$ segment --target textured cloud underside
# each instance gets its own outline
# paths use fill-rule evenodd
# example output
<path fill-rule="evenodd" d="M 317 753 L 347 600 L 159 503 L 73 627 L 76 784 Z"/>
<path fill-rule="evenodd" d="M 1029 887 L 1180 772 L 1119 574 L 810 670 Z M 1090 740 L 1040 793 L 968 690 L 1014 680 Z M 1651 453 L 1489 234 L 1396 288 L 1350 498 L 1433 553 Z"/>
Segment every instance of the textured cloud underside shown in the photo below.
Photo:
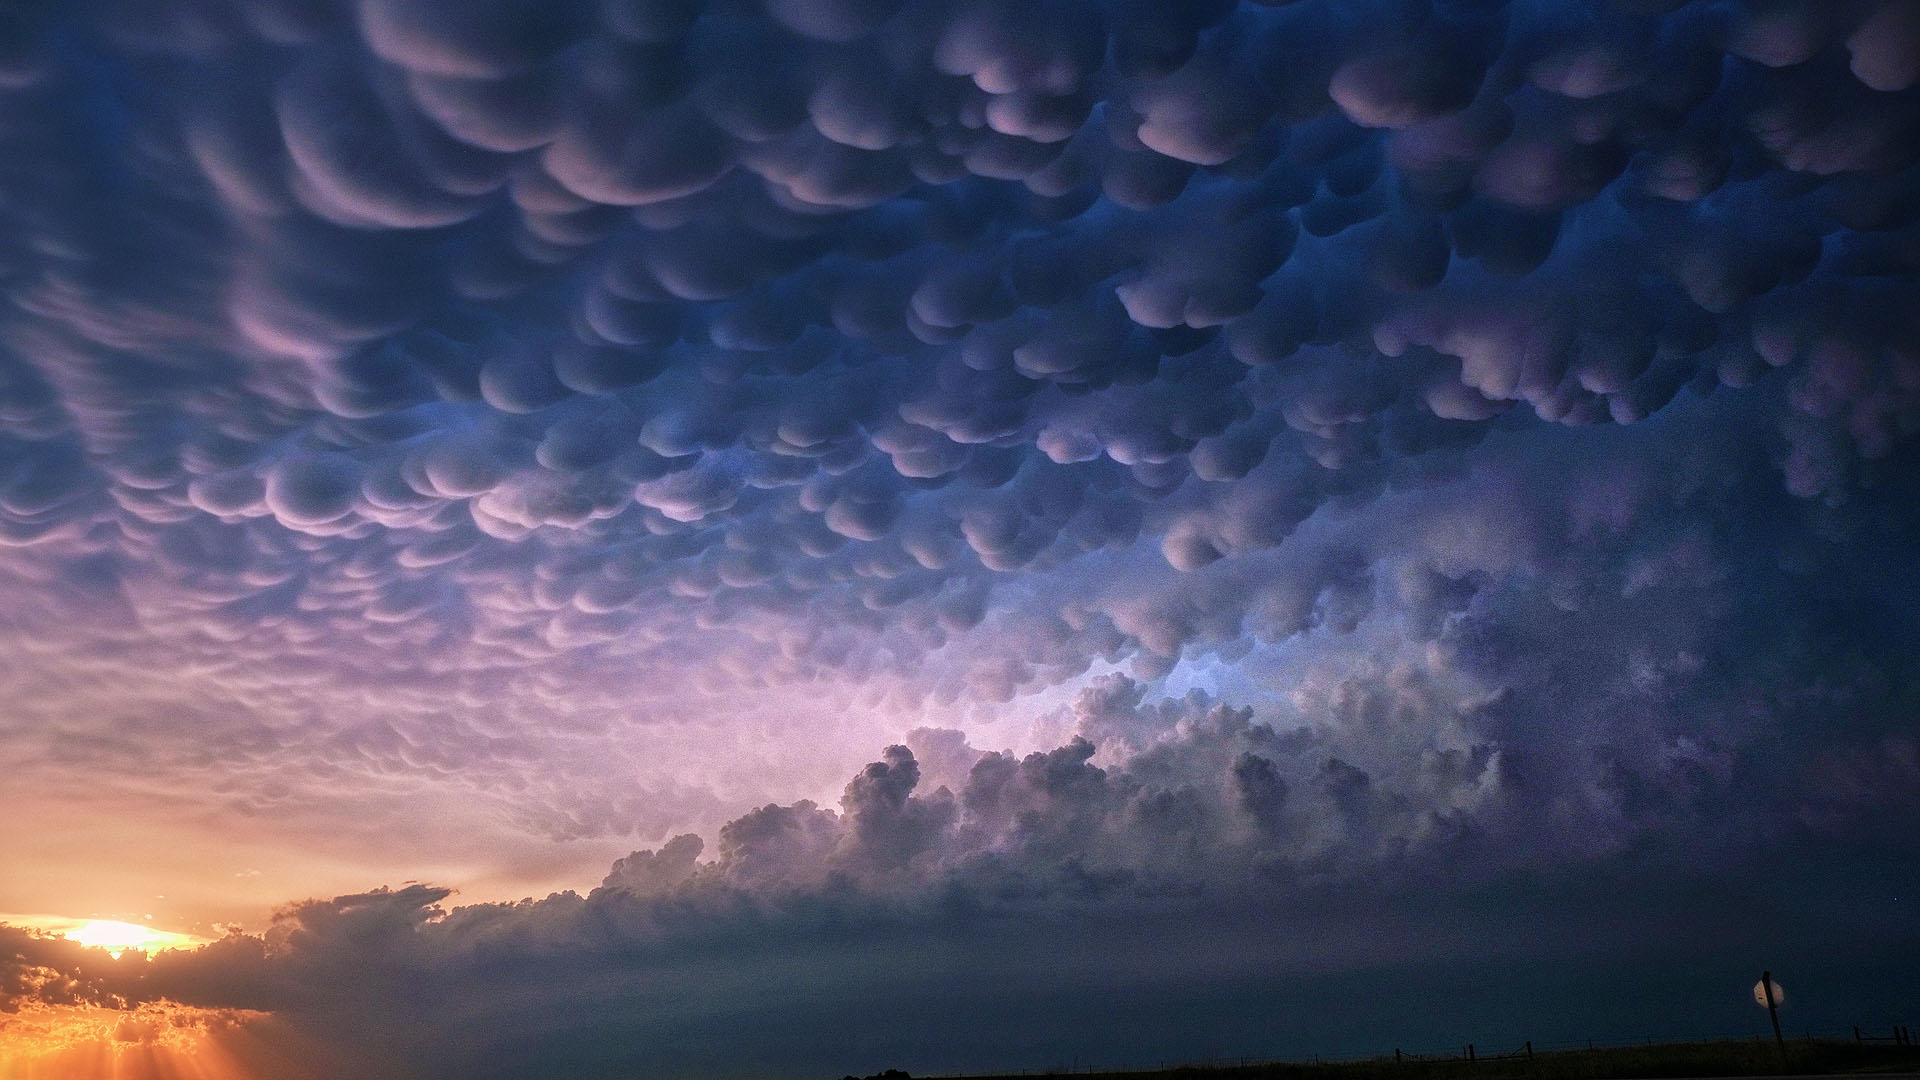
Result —
<path fill-rule="evenodd" d="M 1001 816 L 1057 822 L 1056 855 L 1116 860 L 1133 884 L 1186 871 L 1117 855 L 1170 828 L 1193 866 L 1336 880 L 1466 844 L 1494 863 L 1604 859 L 1646 843 L 1737 858 L 1745 843 L 1856 830 L 1910 800 L 1920 343 L 1920 10 L 1910 0 L 1579 3 L 1061 0 L 117 1 L 9 8 L 0 36 L 0 575 L 9 591 L 0 762 L 38 807 L 84 789 L 98 811 L 397 841 L 411 806 L 430 803 L 438 835 L 595 838 L 713 828 L 746 806 L 832 792 L 848 768 L 912 728 L 963 731 L 912 803 L 929 850 L 1011 851 Z M 988 746 L 1073 756 L 1131 777 L 1093 810 L 986 808 L 965 739 Z M 773 860 L 825 876 L 864 825 L 782 810 L 821 851 Z M 1075 694 L 1133 696 L 1106 720 Z"/>

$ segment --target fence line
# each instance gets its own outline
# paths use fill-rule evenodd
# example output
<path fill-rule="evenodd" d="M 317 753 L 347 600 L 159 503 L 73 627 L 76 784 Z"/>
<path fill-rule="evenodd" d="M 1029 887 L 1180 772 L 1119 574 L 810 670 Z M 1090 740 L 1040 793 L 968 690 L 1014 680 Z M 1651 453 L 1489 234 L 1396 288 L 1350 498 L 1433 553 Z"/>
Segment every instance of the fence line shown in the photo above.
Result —
<path fill-rule="evenodd" d="M 1888 1036 L 1863 1035 L 1860 1027 L 1856 1025 L 1852 1029 L 1856 1043 L 1877 1042 L 1890 1042 L 1898 1046 L 1913 1046 L 1913 1040 L 1910 1029 L 1903 1025 L 1895 1025 Z"/>
<path fill-rule="evenodd" d="M 1469 1071 L 1480 1064 L 1532 1059 L 1537 1053 L 1594 1052 L 1642 1047 L 1686 1047 L 1730 1043 L 1765 1043 L 1763 1036 L 1746 1033 L 1666 1040 L 1652 1036 L 1591 1039 L 1563 1043 L 1526 1040 L 1517 1048 L 1489 1052 L 1473 1042 L 1451 1047 L 1395 1048 L 1391 1054 L 1326 1059 L 1315 1053 L 1304 1058 L 1262 1058 L 1246 1055 L 1228 1059 L 1210 1055 L 1191 1060 L 1099 1065 L 1073 1063 L 1036 1068 L 934 1074 L 917 1080 L 985 1080 L 989 1078 L 1148 1074 L 1184 1071 L 1311 1067 L 1392 1063 L 1404 1067 L 1451 1064 L 1465 1065 Z M 1910 1026 L 1895 1024 L 1887 1035 L 1873 1035 L 1856 1025 L 1846 1032 L 1836 1033 L 1804 1031 L 1791 1037 L 1792 1044 L 1829 1043 L 1886 1043 L 1902 1048 L 1915 1046 Z"/>

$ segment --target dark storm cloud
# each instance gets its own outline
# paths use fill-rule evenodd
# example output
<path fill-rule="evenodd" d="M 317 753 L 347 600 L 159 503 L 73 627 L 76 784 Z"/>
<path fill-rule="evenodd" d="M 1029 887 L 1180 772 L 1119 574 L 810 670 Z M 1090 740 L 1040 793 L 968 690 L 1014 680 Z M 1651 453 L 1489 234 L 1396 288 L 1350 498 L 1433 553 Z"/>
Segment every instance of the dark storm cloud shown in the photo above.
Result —
<path fill-rule="evenodd" d="M 926 920 L 944 897 L 1180 894 L 1265 880 L 1411 881 L 1467 850 L 1481 867 L 1706 852 L 1745 873 L 1799 827 L 1858 837 L 1910 801 L 1915 509 L 1920 21 L 1909 1 L 1620 3 L 875 0 L 200 3 L 22 7 L 0 53 L 0 523 L 21 720 L 0 733 L 15 774 L 46 796 L 148 763 L 239 815 L 367 794 L 394 808 L 429 791 L 500 828 L 558 838 L 664 835 L 769 801 L 713 833 L 621 861 L 597 896 L 427 922 L 413 891 L 299 909 L 293 939 L 361 918 L 472 964 L 481 922 L 587 950 L 589 911 L 666 920 L 683 894 L 746 912 L 768 895 L 896 897 Z M 814 804 L 853 757 L 928 724 L 854 782 L 839 813 Z M 1042 754 L 967 758 L 976 731 Z M 1118 669 L 1071 715 L 1047 707 Z M 1229 704 L 1196 711 L 1179 696 L 1198 683 Z"/>
<path fill-rule="evenodd" d="M 197 950 L 110 959 L 104 952 L 0 927 L 7 948 L 0 1008 L 81 1003 L 127 1010 L 158 999 L 210 1009 L 270 1010 L 295 1031 L 395 1062 L 407 1075 L 518 1075 L 535 1059 L 601 1075 L 821 1068 L 886 1053 L 920 1062 L 1000 1058 L 954 1048 L 985 1028 L 1029 1040 L 1019 1010 L 1036 1006 L 1098 1039 L 1101 1053 L 1180 1043 L 1163 1020 L 1126 1034 L 1086 996 L 1091 977 L 1148 1000 L 1204 1000 L 1234 1038 L 1256 1038 L 1273 977 L 1313 981 L 1356 964 L 1422 974 L 1423 965 L 1478 963 L 1489 951 L 1523 966 L 1567 948 L 1627 950 L 1650 923 L 1723 923 L 1726 889 L 1751 887 L 1753 870 L 1853 835 L 1869 805 L 1915 807 L 1912 738 L 1855 779 L 1879 792 L 1835 784 L 1836 773 L 1772 774 L 1707 739 L 1670 741 L 1651 757 L 1623 747 L 1537 755 L 1502 731 L 1513 710 L 1500 698 L 1461 703 L 1435 677 L 1403 667 L 1306 681 L 1322 725 L 1289 727 L 1201 696 L 1150 705 L 1143 686 L 1117 675 L 1085 691 L 1068 712 L 1077 733 L 1056 749 L 1023 755 L 972 750 L 956 732 L 918 731 L 940 770 L 966 767 L 958 788 L 930 787 L 910 749 L 894 745 L 847 783 L 837 811 L 806 802 L 759 807 L 722 827 L 712 859 L 692 834 L 620 859 L 591 895 L 447 908 L 450 890 L 418 884 L 290 905 L 259 938 L 237 934 Z M 1850 922 L 1814 933 L 1820 947 L 1869 929 L 1906 941 L 1887 914 L 1849 891 L 1865 884 L 1854 864 L 1826 887 L 1742 901 L 1742 930 L 1700 927 L 1710 947 L 1752 947 L 1817 902 Z M 1094 738 L 1115 731 L 1141 741 L 1120 763 L 1096 764 Z M 900 1014 L 931 1000 L 960 1011 L 951 1023 Z M 1630 845 L 1639 870 L 1619 879 L 1614 845 Z M 980 995 L 967 988 L 1017 972 L 1019 985 Z M 1528 1022 L 1565 1025 L 1571 1018 L 1534 1009 Z"/>

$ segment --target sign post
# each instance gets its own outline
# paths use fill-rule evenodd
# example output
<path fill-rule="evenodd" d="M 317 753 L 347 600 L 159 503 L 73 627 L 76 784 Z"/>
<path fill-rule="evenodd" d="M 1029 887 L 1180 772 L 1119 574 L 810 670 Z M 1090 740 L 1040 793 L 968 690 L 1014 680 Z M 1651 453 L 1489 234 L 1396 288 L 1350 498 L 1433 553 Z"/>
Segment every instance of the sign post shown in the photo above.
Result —
<path fill-rule="evenodd" d="M 1756 1000 L 1767 1008 L 1780 1056 L 1783 1070 L 1787 1067 L 1787 1053 L 1777 1011 L 1778 1004 L 1784 999 L 1784 988 L 1780 987 L 1772 980 L 1770 971 L 1763 971 L 1759 983 L 1754 987 Z"/>

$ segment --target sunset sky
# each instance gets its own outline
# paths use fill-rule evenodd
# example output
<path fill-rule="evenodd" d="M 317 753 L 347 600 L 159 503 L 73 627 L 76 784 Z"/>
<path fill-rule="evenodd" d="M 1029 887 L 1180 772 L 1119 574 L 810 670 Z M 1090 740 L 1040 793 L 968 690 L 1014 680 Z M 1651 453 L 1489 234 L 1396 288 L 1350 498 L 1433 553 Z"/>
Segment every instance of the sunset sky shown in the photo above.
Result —
<path fill-rule="evenodd" d="M 1792 1032 L 1920 1022 L 1920 0 L 0 0 L 0 1078 L 834 1077 L 895 1067 L 928 1072 L 1765 1032 L 1749 988 L 1764 966 L 1789 986 Z"/>

